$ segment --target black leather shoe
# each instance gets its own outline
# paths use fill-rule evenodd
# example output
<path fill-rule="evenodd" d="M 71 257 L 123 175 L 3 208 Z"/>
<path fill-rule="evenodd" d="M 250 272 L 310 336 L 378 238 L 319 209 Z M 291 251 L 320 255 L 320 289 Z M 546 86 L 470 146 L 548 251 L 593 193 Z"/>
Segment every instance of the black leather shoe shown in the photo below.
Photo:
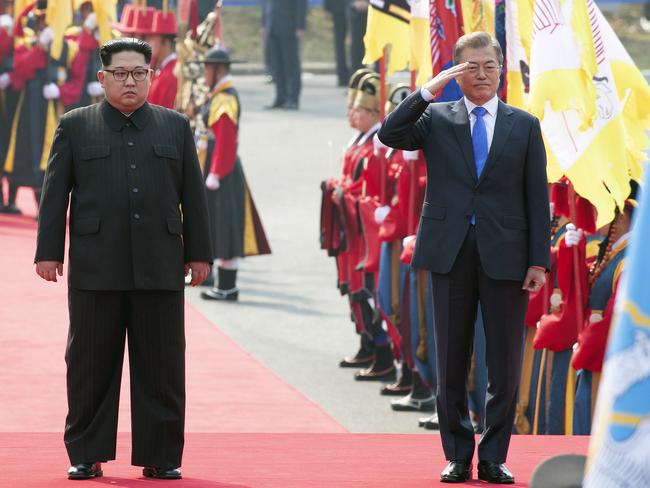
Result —
<path fill-rule="evenodd" d="M 267 110 L 271 110 L 278 109 L 282 108 L 285 102 L 280 102 L 276 101 L 269 105 L 264 106 L 263 108 Z"/>
<path fill-rule="evenodd" d="M 238 301 L 238 289 L 225 290 L 227 291 L 212 288 L 214 289 L 201 292 L 200 297 L 205 300 L 222 301 Z"/>
<path fill-rule="evenodd" d="M 298 102 L 290 101 L 292 102 L 287 102 L 281 107 L 285 110 L 298 110 L 299 108 Z"/>
<path fill-rule="evenodd" d="M 489 461 L 479 461 L 478 466 L 478 478 L 487 482 L 497 484 L 513 484 L 515 480 L 512 474 L 505 466 L 505 464 L 501 464 Z"/>
<path fill-rule="evenodd" d="M 101 468 L 101 463 L 97 462 L 93 463 L 83 463 L 72 465 L 68 470 L 68 479 L 73 480 L 80 480 L 96 478 L 103 476 L 103 472 Z"/>
<path fill-rule="evenodd" d="M 22 211 L 14 204 L 10 204 L 10 205 L 1 206 L 0 211 L 2 213 L 14 215 L 21 215 Z"/>
<path fill-rule="evenodd" d="M 454 461 L 450 461 L 447 466 L 443 470 L 440 479 L 441 482 L 450 483 L 461 483 L 471 479 L 472 467 L 471 460 L 456 460 Z"/>
<path fill-rule="evenodd" d="M 143 470 L 143 475 L 148 478 L 165 479 L 181 479 L 182 477 L 180 468 L 166 468 L 148 467 L 144 467 Z"/>
<path fill-rule="evenodd" d="M 366 357 L 362 357 L 357 354 L 356 356 L 352 357 L 346 357 L 339 362 L 339 367 L 344 368 L 366 368 L 372 365 L 375 358 L 374 354 Z"/>
<path fill-rule="evenodd" d="M 439 424 L 438 415 L 439 414 L 435 413 L 429 417 L 419 418 L 419 426 L 424 428 L 428 430 L 439 430 Z"/>

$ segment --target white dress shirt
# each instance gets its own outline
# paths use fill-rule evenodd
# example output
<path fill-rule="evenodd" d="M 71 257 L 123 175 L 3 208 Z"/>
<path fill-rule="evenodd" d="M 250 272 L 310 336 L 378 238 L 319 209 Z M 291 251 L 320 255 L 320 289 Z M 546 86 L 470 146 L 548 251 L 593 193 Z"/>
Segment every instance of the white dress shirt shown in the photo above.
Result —
<path fill-rule="evenodd" d="M 498 97 L 495 95 L 494 97 L 483 105 L 487 112 L 483 115 L 483 120 L 485 124 L 487 134 L 488 152 L 490 150 L 495 127 L 498 109 Z M 478 106 L 465 97 L 463 99 L 469 116 L 470 124 L 470 131 L 473 132 L 474 125 L 476 121 L 476 117 L 471 111 Z"/>

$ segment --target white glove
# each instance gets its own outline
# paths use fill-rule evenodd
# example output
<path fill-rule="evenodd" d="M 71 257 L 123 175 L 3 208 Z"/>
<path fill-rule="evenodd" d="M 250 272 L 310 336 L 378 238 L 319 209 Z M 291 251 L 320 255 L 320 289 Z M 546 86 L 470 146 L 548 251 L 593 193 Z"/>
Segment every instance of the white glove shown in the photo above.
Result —
<path fill-rule="evenodd" d="M 204 138 L 202 137 L 198 139 L 196 143 L 196 148 L 200 151 L 206 150 L 208 147 L 208 141 Z"/>
<path fill-rule="evenodd" d="M 412 241 L 416 239 L 416 235 L 411 235 L 404 237 L 402 241 L 403 247 L 405 247 Z"/>
<path fill-rule="evenodd" d="M 58 86 L 54 83 L 49 83 L 43 87 L 43 94 L 44 98 L 48 100 L 57 99 L 60 97 L 60 91 Z"/>
<path fill-rule="evenodd" d="M 97 23 L 96 16 L 95 12 L 91 12 L 86 18 L 84 22 L 83 23 L 83 28 L 87 31 L 91 32 L 97 27 Z"/>
<path fill-rule="evenodd" d="M 104 92 L 104 90 L 102 86 L 99 82 L 95 81 L 88 83 L 87 88 L 87 94 L 91 97 L 98 97 L 103 96 Z"/>
<path fill-rule="evenodd" d="M 386 217 L 390 211 L 390 206 L 384 205 L 386 206 L 382 206 L 375 209 L 374 216 L 375 222 L 380 225 L 385 221 Z"/>
<path fill-rule="evenodd" d="M 11 79 L 9 73 L 4 73 L 0 75 L 0 90 L 4 90 L 5 89 L 9 86 Z"/>
<path fill-rule="evenodd" d="M 54 31 L 49 27 L 45 27 L 39 34 L 38 38 L 38 42 L 44 49 L 48 49 L 50 45 L 54 38 Z"/>
<path fill-rule="evenodd" d="M 419 151 L 417 150 L 413 151 L 409 151 L 403 150 L 405 151 L 402 151 L 404 159 L 407 161 L 414 161 L 418 159 L 418 155 Z"/>
<path fill-rule="evenodd" d="M 567 247 L 571 247 L 575 246 L 579 243 L 582 238 L 582 229 L 576 229 L 575 225 L 571 223 L 567 224 L 565 236 L 564 240 Z"/>
<path fill-rule="evenodd" d="M 5 15 L 0 15 L 0 28 L 5 29 L 9 35 L 12 35 L 13 25 L 13 19 L 11 16 L 4 14 Z"/>
<path fill-rule="evenodd" d="M 209 173 L 208 177 L 206 179 L 206 187 L 210 190 L 216 190 L 220 188 L 220 182 L 219 178 L 216 174 L 212 173 Z"/>

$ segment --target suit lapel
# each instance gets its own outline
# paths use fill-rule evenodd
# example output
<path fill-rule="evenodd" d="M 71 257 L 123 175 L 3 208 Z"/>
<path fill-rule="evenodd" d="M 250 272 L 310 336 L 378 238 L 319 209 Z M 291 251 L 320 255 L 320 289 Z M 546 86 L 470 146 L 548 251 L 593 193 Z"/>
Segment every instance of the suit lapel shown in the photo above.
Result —
<path fill-rule="evenodd" d="M 512 109 L 499 100 L 496 122 L 492 141 L 485 166 L 477 183 L 477 187 L 484 180 L 487 174 L 493 167 L 497 161 L 506 144 L 507 139 L 511 131 L 514 120 Z"/>
<path fill-rule="evenodd" d="M 451 112 L 452 124 L 461 149 L 466 166 L 474 182 L 478 181 L 471 137 L 469 120 L 466 106 L 462 98 L 450 106 Z"/>

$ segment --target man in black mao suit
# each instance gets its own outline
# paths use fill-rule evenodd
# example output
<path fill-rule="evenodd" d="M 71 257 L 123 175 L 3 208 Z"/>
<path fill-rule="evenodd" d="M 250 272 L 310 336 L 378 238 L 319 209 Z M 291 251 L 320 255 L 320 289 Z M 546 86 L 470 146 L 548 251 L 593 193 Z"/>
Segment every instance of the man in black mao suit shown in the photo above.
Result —
<path fill-rule="evenodd" d="M 300 42 L 304 35 L 306 22 L 307 0 L 269 0 L 266 6 L 267 10 L 262 17 L 262 30 L 269 48 L 273 66 L 273 74 L 276 90 L 275 101 L 266 108 L 277 109 L 298 110 L 301 84 Z"/>
<path fill-rule="evenodd" d="M 37 274 L 47 281 L 57 281 L 63 270 L 67 207 L 70 198 L 70 238 L 68 272 L 68 289 L 70 324 L 66 354 L 68 405 L 64 439 L 72 466 L 67 473 L 72 480 L 102 476 L 101 462 L 114 459 L 120 386 L 125 336 L 128 340 L 130 362 L 133 464 L 144 467 L 144 476 L 167 479 L 179 479 L 184 437 L 185 393 L 184 276 L 191 271 L 193 286 L 203 282 L 208 275 L 212 256 L 205 191 L 188 120 L 176 112 L 145 103 L 151 80 L 151 47 L 143 41 L 120 38 L 101 46 L 102 70 L 97 74 L 107 98 L 100 103 L 71 111 L 62 117 L 53 142 L 43 188 L 35 262 Z"/>
<path fill-rule="evenodd" d="M 470 478 L 475 442 L 467 406 L 466 378 L 470 360 L 477 308 L 480 303 L 484 321 L 489 385 L 486 408 L 485 429 L 478 446 L 478 478 L 497 483 L 513 483 L 514 478 L 504 465 L 515 413 L 528 293 L 542 287 L 549 264 L 549 238 L 550 230 L 545 151 L 538 120 L 530 114 L 500 102 L 496 95 L 503 58 L 499 44 L 489 34 L 478 32 L 460 38 L 455 48 L 455 66 L 439 74 L 419 90 L 407 97 L 385 121 L 379 133 L 379 139 L 388 146 L 409 150 L 423 149 L 427 165 L 427 189 L 412 265 L 432 272 L 438 377 L 437 402 L 441 437 L 446 458 L 450 461 L 440 477 L 442 481 L 461 482 Z M 429 104 L 451 78 L 456 78 L 465 96 L 457 102 Z"/>

